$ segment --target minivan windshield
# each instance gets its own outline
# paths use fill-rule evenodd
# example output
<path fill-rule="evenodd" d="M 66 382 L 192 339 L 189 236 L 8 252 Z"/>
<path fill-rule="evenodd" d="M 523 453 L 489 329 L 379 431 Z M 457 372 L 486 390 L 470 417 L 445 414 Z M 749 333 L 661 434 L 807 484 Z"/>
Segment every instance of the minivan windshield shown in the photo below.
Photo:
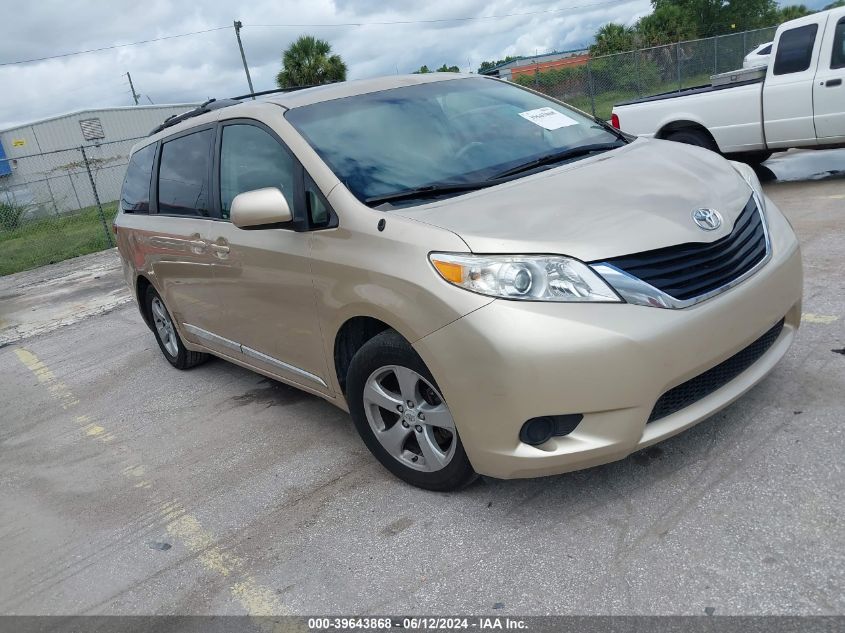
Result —
<path fill-rule="evenodd" d="M 624 136 L 578 112 L 511 84 L 484 78 L 464 78 L 407 86 L 332 100 L 291 109 L 285 114 L 288 121 L 299 131 L 358 200 L 377 206 L 386 201 L 402 200 L 404 205 L 439 195 L 454 195 L 527 173 L 625 144 Z"/>

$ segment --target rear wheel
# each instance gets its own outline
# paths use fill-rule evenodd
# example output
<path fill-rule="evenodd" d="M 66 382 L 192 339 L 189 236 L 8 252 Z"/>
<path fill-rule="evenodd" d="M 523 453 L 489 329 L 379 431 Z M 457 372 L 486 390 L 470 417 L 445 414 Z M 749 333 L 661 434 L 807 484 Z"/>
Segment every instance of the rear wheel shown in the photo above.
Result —
<path fill-rule="evenodd" d="M 430 490 L 447 491 L 463 488 L 477 477 L 468 460 L 449 409 L 432 375 L 419 356 L 399 334 L 388 329 L 367 342 L 352 359 L 347 376 L 347 395 L 353 421 L 364 442 L 376 458 L 396 476 L 413 485 Z"/>
<path fill-rule="evenodd" d="M 706 131 L 695 129 L 682 129 L 670 133 L 666 136 L 666 140 L 678 142 L 693 145 L 707 149 L 714 152 L 719 153 L 718 147 L 712 137 Z"/>
<path fill-rule="evenodd" d="M 154 335 L 163 354 L 170 364 L 179 369 L 188 369 L 204 362 L 208 359 L 208 354 L 188 350 L 184 345 L 175 327 L 172 319 L 160 296 L 152 286 L 148 286 L 145 295 L 145 309 L 153 328 Z"/>
<path fill-rule="evenodd" d="M 769 151 L 763 151 L 759 152 L 753 152 L 731 155 L 728 156 L 730 159 L 745 163 L 751 166 L 758 166 L 767 160 L 772 156 L 773 152 Z"/>

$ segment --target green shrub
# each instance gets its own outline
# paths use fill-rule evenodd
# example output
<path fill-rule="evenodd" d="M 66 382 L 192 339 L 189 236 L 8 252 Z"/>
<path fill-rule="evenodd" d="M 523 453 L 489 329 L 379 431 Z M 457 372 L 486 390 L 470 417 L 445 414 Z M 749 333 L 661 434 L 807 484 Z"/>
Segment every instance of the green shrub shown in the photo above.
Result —
<path fill-rule="evenodd" d="M 13 203 L 4 201 L 0 201 L 0 227 L 4 230 L 11 231 L 19 227 L 27 210 L 27 207 Z"/>

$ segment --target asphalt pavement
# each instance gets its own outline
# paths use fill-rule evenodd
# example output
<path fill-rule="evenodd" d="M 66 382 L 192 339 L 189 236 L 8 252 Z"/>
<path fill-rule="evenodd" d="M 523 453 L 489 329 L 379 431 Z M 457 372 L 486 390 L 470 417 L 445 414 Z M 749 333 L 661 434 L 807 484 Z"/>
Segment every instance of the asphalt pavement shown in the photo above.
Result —
<path fill-rule="evenodd" d="M 218 359 L 185 373 L 168 366 L 133 303 L 113 305 L 57 328 L 46 327 L 6 340 L 0 358 L 0 614 L 444 614 L 845 614 L 845 475 L 842 456 L 845 445 L 845 166 L 819 180 L 772 181 L 765 187 L 796 228 L 805 258 L 804 322 L 793 347 L 771 375 L 735 404 L 681 435 L 615 463 L 557 477 L 510 481 L 483 480 L 461 493 L 441 494 L 414 489 L 391 476 L 366 452 L 347 415 L 323 401 Z M 775 158 L 767 167 L 776 175 L 790 170 Z"/>

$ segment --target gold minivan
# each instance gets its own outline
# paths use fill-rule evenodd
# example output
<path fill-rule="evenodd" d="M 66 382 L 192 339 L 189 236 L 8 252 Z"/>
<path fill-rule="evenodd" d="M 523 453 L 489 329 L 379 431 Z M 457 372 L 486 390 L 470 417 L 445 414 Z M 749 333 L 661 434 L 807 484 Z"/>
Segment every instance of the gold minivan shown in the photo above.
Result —
<path fill-rule="evenodd" d="M 460 488 L 481 474 L 499 478 L 531 477 L 565 472 L 619 459 L 692 426 L 735 400 L 770 372 L 792 342 L 800 322 L 802 270 L 798 244 L 788 221 L 764 194 L 752 169 L 697 147 L 631 137 L 561 103 L 514 84 L 472 75 L 428 74 L 346 82 L 252 100 L 211 102 L 168 121 L 132 150 L 115 226 L 126 279 L 166 359 L 179 370 L 194 367 L 212 354 L 321 397 L 350 412 L 363 441 L 385 467 L 407 482 L 436 491 Z"/>

